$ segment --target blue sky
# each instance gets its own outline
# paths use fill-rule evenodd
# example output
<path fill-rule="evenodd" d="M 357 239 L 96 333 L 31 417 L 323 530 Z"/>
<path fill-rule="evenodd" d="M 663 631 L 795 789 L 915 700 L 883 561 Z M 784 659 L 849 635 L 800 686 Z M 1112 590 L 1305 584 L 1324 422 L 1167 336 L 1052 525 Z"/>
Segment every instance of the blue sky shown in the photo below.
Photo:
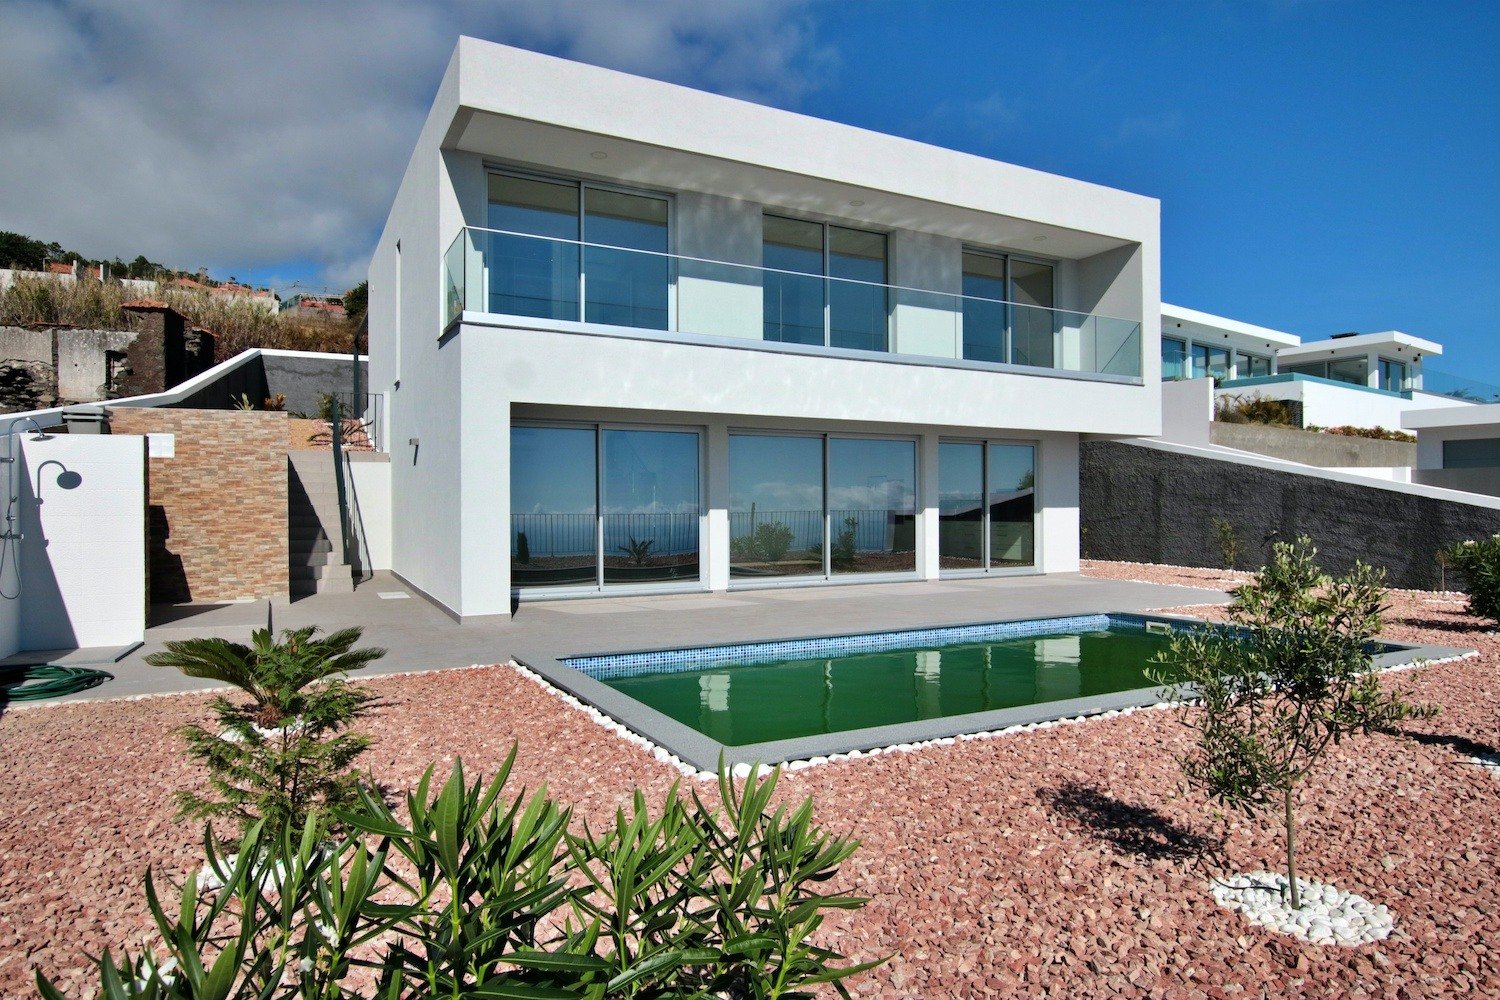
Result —
<path fill-rule="evenodd" d="M 1163 295 L 1170 302 L 1310 336 L 1394 328 L 1445 342 L 1448 354 L 1433 366 L 1500 383 L 1495 295 L 1500 223 L 1500 3 L 1206 2 L 901 3 L 842 0 L 436 0 L 362 0 L 347 4 L 221 0 L 0 0 L 0 227 L 58 241 L 92 256 L 135 255 L 280 286 L 341 289 L 359 279 L 456 35 L 464 33 L 743 97 L 1155 196 L 1163 202 Z"/>

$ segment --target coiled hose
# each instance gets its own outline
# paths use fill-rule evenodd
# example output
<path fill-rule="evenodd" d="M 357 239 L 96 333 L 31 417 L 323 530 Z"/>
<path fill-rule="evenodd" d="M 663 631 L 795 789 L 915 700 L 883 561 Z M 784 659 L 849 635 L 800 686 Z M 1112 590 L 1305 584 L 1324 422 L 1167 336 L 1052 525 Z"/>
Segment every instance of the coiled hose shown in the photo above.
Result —
<path fill-rule="evenodd" d="M 0 703 L 11 701 L 32 701 L 63 696 L 92 688 L 108 680 L 113 680 L 113 675 L 105 671 L 90 668 L 53 665 L 0 667 Z"/>

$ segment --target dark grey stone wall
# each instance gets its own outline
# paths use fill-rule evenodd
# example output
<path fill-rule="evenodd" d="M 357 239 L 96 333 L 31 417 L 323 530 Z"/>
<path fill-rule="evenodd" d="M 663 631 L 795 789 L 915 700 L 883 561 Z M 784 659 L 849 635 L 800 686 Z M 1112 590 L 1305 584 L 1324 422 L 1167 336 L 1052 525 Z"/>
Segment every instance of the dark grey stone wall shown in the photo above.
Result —
<path fill-rule="evenodd" d="M 286 400 L 285 409 L 289 412 L 300 412 L 315 417 L 319 412 L 322 394 L 349 393 L 352 389 L 352 358 L 332 356 L 328 358 L 294 358 L 263 356 L 268 395 L 285 394 Z M 368 375 L 366 362 L 360 362 L 361 393 L 368 393 Z"/>
<path fill-rule="evenodd" d="M 1398 492 L 1114 442 L 1085 442 L 1080 452 L 1082 548 L 1085 558 L 1217 567 L 1223 564 L 1214 519 L 1228 520 L 1236 530 L 1243 552 L 1240 569 L 1261 566 L 1272 542 L 1307 534 L 1317 546 L 1324 568 L 1342 572 L 1359 560 L 1386 569 L 1391 587 L 1433 590 L 1439 581 L 1435 552 L 1458 541 L 1486 537 L 1500 531 L 1500 511 Z"/>

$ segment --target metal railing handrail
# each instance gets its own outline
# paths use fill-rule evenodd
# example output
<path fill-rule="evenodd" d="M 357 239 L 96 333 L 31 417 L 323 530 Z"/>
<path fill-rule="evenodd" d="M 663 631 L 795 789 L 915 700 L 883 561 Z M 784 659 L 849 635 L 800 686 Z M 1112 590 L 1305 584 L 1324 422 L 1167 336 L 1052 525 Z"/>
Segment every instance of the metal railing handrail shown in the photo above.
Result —
<path fill-rule="evenodd" d="M 450 250 L 466 232 L 477 232 L 530 239 L 573 246 L 626 252 L 675 260 L 804 278 L 809 278 L 884 289 L 1002 305 L 1023 309 L 1031 309 L 1082 317 L 1086 319 L 1103 319 L 1140 326 L 1142 321 L 1107 314 L 1087 312 L 939 290 L 862 280 L 809 272 L 791 270 L 636 248 L 474 226 L 463 226 L 449 245 Z"/>

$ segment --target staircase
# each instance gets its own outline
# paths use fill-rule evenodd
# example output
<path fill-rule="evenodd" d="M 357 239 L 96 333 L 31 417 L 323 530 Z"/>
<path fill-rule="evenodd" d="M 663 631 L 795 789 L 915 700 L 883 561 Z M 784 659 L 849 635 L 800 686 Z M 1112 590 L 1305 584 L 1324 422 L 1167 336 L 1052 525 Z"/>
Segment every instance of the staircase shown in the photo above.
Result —
<path fill-rule="evenodd" d="M 353 593 L 353 576 L 345 555 L 332 453 L 328 450 L 300 450 L 288 452 L 288 495 L 289 589 L 292 599 L 317 593 Z"/>

